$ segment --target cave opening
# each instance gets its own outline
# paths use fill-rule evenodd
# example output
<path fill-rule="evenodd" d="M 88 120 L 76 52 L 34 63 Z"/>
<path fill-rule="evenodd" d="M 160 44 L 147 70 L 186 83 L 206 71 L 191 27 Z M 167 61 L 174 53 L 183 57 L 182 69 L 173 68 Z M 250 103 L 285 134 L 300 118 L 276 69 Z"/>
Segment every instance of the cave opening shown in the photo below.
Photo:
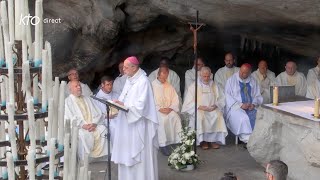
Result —
<path fill-rule="evenodd" d="M 99 84 L 99 79 L 104 75 L 109 75 L 115 78 L 118 74 L 117 64 L 127 56 L 134 55 L 138 56 L 140 61 L 142 62 L 141 67 L 148 74 L 157 68 L 161 57 L 165 56 L 170 59 L 169 64 L 170 68 L 176 72 L 180 77 L 180 85 L 183 93 L 184 81 L 184 73 L 193 66 L 194 55 L 193 54 L 193 36 L 187 23 L 176 18 L 163 15 L 160 15 L 143 30 L 136 32 L 128 32 L 121 35 L 118 40 L 109 56 L 105 61 L 114 62 L 102 71 L 96 72 L 93 80 L 90 84 L 92 88 L 97 88 Z M 250 27 L 244 23 L 243 27 L 231 28 L 227 29 L 214 27 L 209 25 L 204 26 L 198 33 L 198 55 L 202 57 L 207 65 L 211 68 L 214 74 L 219 68 L 224 66 L 224 56 L 228 51 L 233 53 L 236 61 L 236 65 L 239 66 L 244 63 L 249 63 L 253 66 L 253 70 L 256 70 L 259 60 L 265 59 L 268 63 L 269 69 L 277 75 L 283 71 L 286 61 L 291 60 L 295 61 L 298 66 L 298 71 L 302 72 L 306 75 L 308 70 L 315 65 L 315 57 L 305 56 L 291 51 L 278 44 L 276 45 L 266 41 L 262 41 L 247 34 L 242 34 L 243 30 L 236 29 L 255 29 L 258 27 Z M 296 32 L 300 33 L 298 28 Z"/>

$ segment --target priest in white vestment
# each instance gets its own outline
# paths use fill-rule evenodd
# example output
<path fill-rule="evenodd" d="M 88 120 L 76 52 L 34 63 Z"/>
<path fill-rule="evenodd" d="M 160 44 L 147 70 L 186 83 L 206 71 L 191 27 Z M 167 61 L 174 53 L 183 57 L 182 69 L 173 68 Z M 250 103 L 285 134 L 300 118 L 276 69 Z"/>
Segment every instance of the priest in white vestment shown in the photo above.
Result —
<path fill-rule="evenodd" d="M 295 69 L 297 69 L 296 63 L 292 61 L 288 61 L 286 64 L 285 69 L 285 71 L 279 74 L 276 78 L 276 85 L 281 86 L 295 86 L 295 94 L 299 96 L 306 96 L 307 88 L 307 82 L 305 77 L 303 73 L 299 72 Z"/>
<path fill-rule="evenodd" d="M 260 92 L 263 98 L 263 103 L 270 103 L 270 86 L 273 86 L 275 81 L 275 73 L 269 70 L 268 67 L 267 63 L 265 60 L 261 60 L 258 65 L 258 69 L 252 73 L 252 75 L 257 81 L 260 86 Z"/>
<path fill-rule="evenodd" d="M 114 92 L 120 95 L 122 91 L 126 81 L 127 77 L 124 73 L 123 70 L 123 62 L 120 62 L 118 66 L 119 71 L 120 73 L 118 77 L 114 80 L 113 87 L 113 92 Z"/>
<path fill-rule="evenodd" d="M 263 100 L 262 96 L 261 96 L 259 84 L 257 82 L 251 75 L 251 65 L 244 63 L 241 67 L 238 73 L 236 73 L 230 77 L 227 81 L 225 88 L 226 104 L 226 110 L 225 108 L 226 116 L 226 120 L 227 126 L 233 134 L 239 137 L 240 141 L 247 143 L 252 132 L 254 128 L 256 118 L 257 106 L 262 104 Z"/>
<path fill-rule="evenodd" d="M 167 81 L 169 83 L 173 86 L 177 94 L 178 94 L 179 100 L 181 100 L 180 81 L 180 78 L 176 72 L 170 69 L 169 68 L 169 73 Z M 161 67 L 166 66 L 164 67 L 169 67 L 169 59 L 166 57 L 162 57 L 161 61 L 160 59 L 160 64 L 158 68 L 152 72 L 150 74 L 148 77 L 150 81 L 151 82 L 152 82 L 157 79 L 159 68 Z"/>
<path fill-rule="evenodd" d="M 154 94 L 159 124 L 158 133 L 158 137 L 160 149 L 164 155 L 169 156 L 171 152 L 170 149 L 173 149 L 174 145 L 180 143 L 181 141 L 179 134 L 182 130 L 181 120 L 178 114 L 179 110 L 179 99 L 177 94 L 174 88 L 171 84 L 167 82 L 167 80 L 169 73 L 169 68 L 164 66 L 159 68 L 157 80 L 156 78 L 152 83 L 152 86 Z"/>
<path fill-rule="evenodd" d="M 137 58 L 133 56 L 130 56 L 124 62 L 124 66 L 123 68 L 125 73 L 128 77 L 123 90 L 118 100 L 115 102 L 128 108 L 129 112 L 120 111 L 116 120 L 116 124 L 113 148 L 112 153 L 112 161 L 118 165 L 118 180 L 157 180 L 158 178 L 157 156 L 158 146 L 158 139 L 157 135 L 158 123 L 157 115 L 152 88 L 151 84 L 143 70 L 139 68 L 139 62 Z"/>
<path fill-rule="evenodd" d="M 69 119 L 71 122 L 76 121 L 76 123 L 79 128 L 79 140 L 78 153 L 79 157 L 83 160 L 85 154 L 89 154 L 90 157 L 96 158 L 104 156 L 108 154 L 108 148 L 107 139 L 103 137 L 106 133 L 106 129 L 103 123 L 103 115 L 99 108 L 95 105 L 90 97 L 84 96 L 82 95 L 82 91 L 81 86 L 79 81 L 70 81 L 69 86 L 71 94 L 65 99 L 65 114 L 64 119 Z"/>
<path fill-rule="evenodd" d="M 200 75 L 198 82 L 198 91 L 197 100 L 198 104 L 197 119 L 197 145 L 201 145 L 202 149 L 208 149 L 212 143 L 212 148 L 216 149 L 225 144 L 225 138 L 227 135 L 227 131 L 223 115 L 223 109 L 225 105 L 225 101 L 224 96 L 217 86 L 210 77 L 211 73 L 210 68 L 206 67 L 202 67 Z M 182 112 L 188 113 L 191 117 L 190 118 L 189 127 L 194 129 L 195 121 L 195 83 L 192 83 L 189 87 L 187 94 L 183 103 Z"/>
<path fill-rule="evenodd" d="M 313 99 L 318 98 L 320 97 L 320 82 L 319 84 L 320 78 L 320 56 L 317 60 L 317 66 L 313 68 L 309 69 L 307 76 L 307 92 L 306 97 L 309 98 Z"/>
<path fill-rule="evenodd" d="M 108 100 L 114 100 L 118 99 L 119 96 L 120 95 L 113 91 L 113 79 L 109 76 L 103 76 L 101 79 L 101 86 L 99 90 L 95 96 L 98 98 Z M 109 122 L 111 138 L 111 143 L 113 143 L 114 135 L 115 119 L 118 113 L 118 110 L 113 107 L 110 107 L 109 105 L 109 117 L 110 121 Z M 97 100 L 94 100 L 94 102 L 103 114 L 104 115 L 105 123 L 106 128 L 107 126 L 107 112 L 106 105 Z"/>
<path fill-rule="evenodd" d="M 82 91 L 82 95 L 84 96 L 88 96 L 88 97 L 92 95 L 93 94 L 91 90 L 88 86 L 88 85 L 81 82 L 80 82 L 79 78 L 79 74 L 77 70 L 74 68 L 73 68 L 68 71 L 68 75 L 69 83 L 67 84 L 67 88 L 65 88 L 65 97 L 69 96 L 71 93 L 69 89 L 70 83 L 72 81 L 79 81 L 80 83 L 80 84 Z"/>
<path fill-rule="evenodd" d="M 219 69 L 218 70 L 215 74 L 214 79 L 214 81 L 218 86 L 221 90 L 223 90 L 225 89 L 225 85 L 228 79 L 229 78 L 235 73 L 239 71 L 239 68 L 234 66 L 234 58 L 232 54 L 233 53 L 227 53 L 225 56 L 225 61 L 224 59 L 225 65 L 225 66 Z"/>
<path fill-rule="evenodd" d="M 187 70 L 185 74 L 185 81 L 184 96 L 184 98 L 187 93 L 189 87 L 194 81 L 195 83 L 195 74 L 196 62 L 197 64 L 197 71 L 199 76 L 199 73 L 202 67 L 205 66 L 204 61 L 202 58 L 203 57 L 198 57 L 197 60 L 194 61 L 194 65 L 192 69 Z M 212 80 L 213 76 L 212 73 L 210 77 Z"/>

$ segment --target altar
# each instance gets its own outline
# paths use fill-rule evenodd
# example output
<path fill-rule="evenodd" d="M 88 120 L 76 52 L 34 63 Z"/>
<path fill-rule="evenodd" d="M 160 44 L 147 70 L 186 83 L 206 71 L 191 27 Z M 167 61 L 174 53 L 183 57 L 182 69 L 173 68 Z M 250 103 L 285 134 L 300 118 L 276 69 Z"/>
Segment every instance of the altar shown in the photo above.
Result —
<path fill-rule="evenodd" d="M 250 155 L 259 163 L 266 165 L 271 160 L 280 159 L 288 165 L 289 171 L 289 178 L 296 180 L 306 179 L 307 180 L 316 180 L 320 179 L 320 119 L 313 118 L 314 106 L 314 100 L 309 100 L 305 101 L 300 101 L 280 103 L 277 107 L 270 104 L 264 104 L 258 108 L 255 128 L 251 136 L 247 145 Z"/>

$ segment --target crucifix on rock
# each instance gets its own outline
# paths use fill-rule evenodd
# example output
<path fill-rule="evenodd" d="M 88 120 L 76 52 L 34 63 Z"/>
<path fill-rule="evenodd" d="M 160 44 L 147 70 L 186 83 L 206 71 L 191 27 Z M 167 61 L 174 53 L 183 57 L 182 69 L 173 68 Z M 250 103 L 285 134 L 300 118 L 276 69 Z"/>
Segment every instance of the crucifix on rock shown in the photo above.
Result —
<path fill-rule="evenodd" d="M 197 45 L 198 41 L 197 36 L 198 29 L 199 31 L 201 27 L 205 25 L 204 23 L 199 23 L 199 12 L 197 9 L 196 14 L 196 19 L 195 23 L 193 22 L 189 22 L 190 28 L 193 34 L 193 43 L 194 57 L 195 67 L 195 122 L 194 129 L 197 133 L 197 107 L 198 107 L 197 102 L 197 95 L 198 83 L 197 78 L 198 80 L 198 76 L 197 69 L 198 71 L 197 54 Z M 197 135 L 198 134 L 196 133 L 194 145 L 194 150 L 196 154 Z"/>

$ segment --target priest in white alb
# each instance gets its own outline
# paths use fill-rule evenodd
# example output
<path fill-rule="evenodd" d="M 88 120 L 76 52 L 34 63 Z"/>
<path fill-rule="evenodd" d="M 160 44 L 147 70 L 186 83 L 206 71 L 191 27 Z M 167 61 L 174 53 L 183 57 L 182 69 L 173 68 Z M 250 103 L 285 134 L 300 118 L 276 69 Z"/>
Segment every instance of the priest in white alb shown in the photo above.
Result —
<path fill-rule="evenodd" d="M 214 78 L 214 82 L 218 85 L 219 88 L 223 90 L 225 89 L 225 85 L 228 79 L 229 78 L 235 73 L 239 71 L 239 68 L 234 66 L 234 59 L 233 54 L 229 52 L 230 53 L 226 53 L 225 56 L 224 63 L 225 61 L 225 66 L 219 69 L 218 70 L 215 74 Z"/>
<path fill-rule="evenodd" d="M 108 148 L 107 139 L 103 137 L 103 133 L 106 133 L 106 129 L 103 123 L 104 117 L 102 113 L 98 107 L 94 104 L 92 99 L 86 96 L 83 96 L 82 93 L 81 85 L 79 81 L 70 81 L 68 86 L 71 94 L 65 99 L 65 114 L 64 119 L 68 119 L 72 122 L 76 121 L 76 123 L 79 128 L 79 141 L 78 154 L 80 159 L 84 159 L 84 154 L 89 154 L 90 157 L 96 158 L 104 156 L 108 154 L 107 150 Z"/>
<path fill-rule="evenodd" d="M 128 108 L 129 112 L 119 111 L 116 124 L 112 154 L 112 161 L 118 165 L 118 180 L 158 180 L 158 174 L 157 159 L 158 143 L 157 130 L 159 125 L 158 122 L 157 115 L 152 88 L 151 84 L 147 77 L 145 72 L 139 67 L 139 62 L 137 58 L 133 56 L 126 58 L 123 65 L 124 72 L 128 77 L 123 90 L 119 98 L 115 102 Z"/>
<path fill-rule="evenodd" d="M 91 90 L 88 86 L 88 85 L 81 82 L 80 82 L 79 78 L 79 74 L 77 70 L 78 69 L 72 68 L 68 71 L 68 75 L 69 83 L 67 85 L 67 89 L 66 87 L 65 92 L 66 97 L 70 95 L 71 91 L 70 93 L 70 88 L 68 88 L 70 86 L 70 82 L 73 81 L 79 81 L 81 86 L 82 91 L 82 95 L 84 96 L 88 96 L 88 97 L 93 94 Z"/>
<path fill-rule="evenodd" d="M 270 86 L 273 86 L 275 81 L 275 73 L 269 70 L 268 67 L 267 63 L 265 60 L 261 60 L 258 65 L 258 69 L 252 73 L 252 75 L 257 81 L 260 86 L 260 92 L 263 98 L 263 103 L 270 103 Z"/>
<path fill-rule="evenodd" d="M 295 94 L 299 96 L 306 96 L 307 88 L 307 82 L 305 77 L 303 73 L 297 71 L 297 67 L 296 63 L 292 61 L 288 61 L 286 64 L 285 69 L 285 71 L 279 74 L 276 78 L 276 85 L 281 86 L 295 86 Z"/>
<path fill-rule="evenodd" d="M 226 103 L 225 114 L 227 126 L 233 134 L 239 137 L 240 141 L 247 143 L 255 125 L 256 115 L 257 109 L 256 111 L 257 106 L 262 104 L 263 100 L 262 96 L 261 96 L 259 84 L 257 82 L 251 75 L 251 65 L 244 63 L 241 67 L 238 73 L 236 73 L 230 77 L 227 81 L 225 88 Z"/>
<path fill-rule="evenodd" d="M 114 80 L 113 87 L 113 92 L 114 92 L 120 95 L 122 91 L 126 81 L 127 77 L 124 73 L 123 70 L 123 62 L 120 62 L 118 66 L 119 72 L 119 73 L 118 77 Z"/>
<path fill-rule="evenodd" d="M 184 98 L 187 93 L 189 87 L 194 81 L 195 83 L 195 74 L 196 70 L 195 72 L 196 65 L 197 63 L 197 71 L 199 76 L 199 73 L 202 67 L 206 65 L 205 64 L 204 61 L 202 57 L 198 57 L 197 60 L 194 61 L 194 65 L 192 69 L 187 70 L 185 73 L 185 81 L 184 96 Z M 213 76 L 211 73 L 211 78 L 212 80 Z"/>
<path fill-rule="evenodd" d="M 212 148 L 216 149 L 225 144 L 225 138 L 227 135 L 227 131 L 223 115 L 223 109 L 225 105 L 225 101 L 223 93 L 219 89 L 216 85 L 211 78 L 211 71 L 209 67 L 202 67 L 200 72 L 200 76 L 198 80 L 197 109 L 197 145 L 201 145 L 204 150 L 208 149 L 212 144 Z M 182 111 L 190 115 L 189 127 L 194 129 L 195 121 L 195 83 L 192 83 L 189 87 L 188 91 L 183 104 Z"/>
<path fill-rule="evenodd" d="M 320 57 L 318 57 L 317 62 L 317 66 L 313 68 L 309 69 L 307 76 L 307 90 L 306 97 L 309 98 L 313 99 L 318 98 L 320 97 L 320 63 Z"/>
<path fill-rule="evenodd" d="M 120 95 L 113 91 L 113 79 L 109 76 L 103 76 L 101 79 L 100 89 L 99 90 L 95 96 L 98 98 L 106 100 L 114 100 L 118 99 L 119 96 Z M 109 120 L 111 139 L 111 143 L 113 143 L 114 135 L 114 122 L 115 124 L 114 117 L 115 119 L 118 113 L 118 110 L 113 107 L 110 107 L 109 105 Z M 94 102 L 100 110 L 104 116 L 105 122 L 106 127 L 107 125 L 107 112 L 106 105 L 103 103 L 97 100 L 94 100 Z"/>
<path fill-rule="evenodd" d="M 169 73 L 169 68 L 164 66 L 159 68 L 158 73 L 158 77 L 152 82 L 152 86 L 154 94 L 159 124 L 158 133 L 159 145 L 160 149 L 164 155 L 169 156 L 172 148 L 176 145 L 181 142 L 179 134 L 182 130 L 181 120 L 178 114 L 179 110 L 179 99 L 177 94 L 174 88 L 167 80 Z"/>
<path fill-rule="evenodd" d="M 171 69 L 169 69 L 169 74 L 168 77 L 167 82 L 171 84 L 174 88 L 177 94 L 178 94 L 179 100 L 181 99 L 180 82 L 180 78 L 176 72 Z M 169 58 L 165 57 L 162 57 L 160 61 L 159 68 L 158 68 L 152 72 L 150 74 L 148 77 L 151 83 L 155 80 L 157 79 L 158 73 L 160 67 L 167 67 L 169 68 Z"/>

